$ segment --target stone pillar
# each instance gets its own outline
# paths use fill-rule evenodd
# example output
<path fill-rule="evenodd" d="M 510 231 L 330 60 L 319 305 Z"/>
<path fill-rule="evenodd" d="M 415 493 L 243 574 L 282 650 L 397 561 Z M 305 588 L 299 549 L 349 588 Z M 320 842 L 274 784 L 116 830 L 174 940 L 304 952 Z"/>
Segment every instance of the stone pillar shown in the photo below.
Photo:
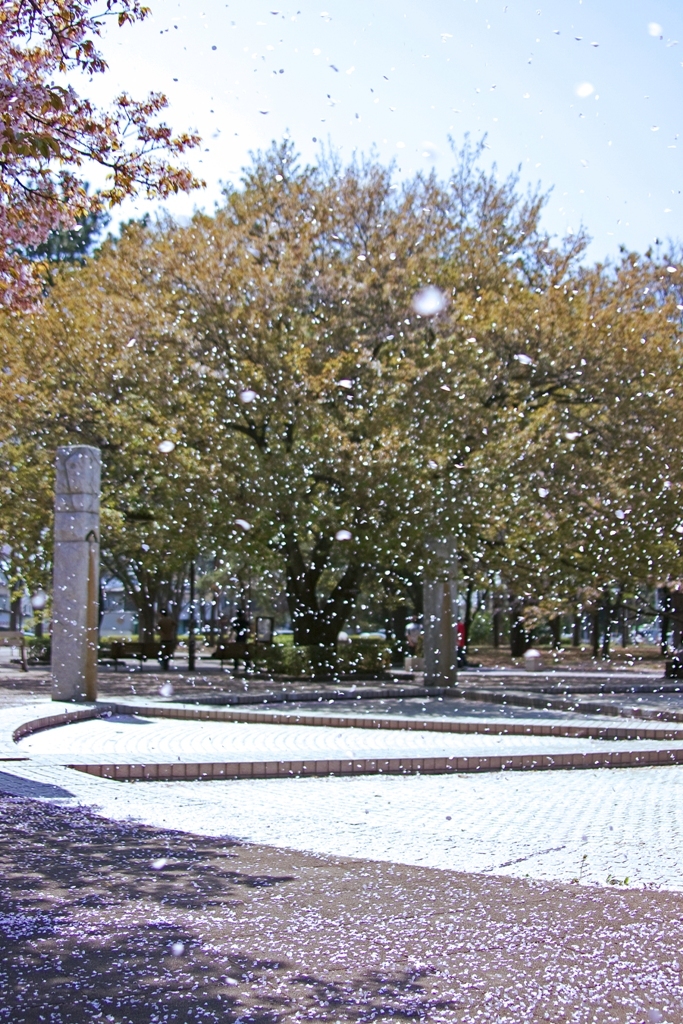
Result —
<path fill-rule="evenodd" d="M 73 701 L 95 701 L 97 694 L 97 673 L 99 594 L 99 511 L 101 463 L 99 449 L 81 445 L 57 448 L 56 459 L 53 602 L 52 623 L 52 696 L 54 700 Z"/>
<path fill-rule="evenodd" d="M 432 542 L 428 545 L 442 580 L 426 578 L 424 585 L 424 628 L 425 686 L 453 686 L 457 680 L 457 627 L 459 608 L 455 558 L 450 544 Z"/>

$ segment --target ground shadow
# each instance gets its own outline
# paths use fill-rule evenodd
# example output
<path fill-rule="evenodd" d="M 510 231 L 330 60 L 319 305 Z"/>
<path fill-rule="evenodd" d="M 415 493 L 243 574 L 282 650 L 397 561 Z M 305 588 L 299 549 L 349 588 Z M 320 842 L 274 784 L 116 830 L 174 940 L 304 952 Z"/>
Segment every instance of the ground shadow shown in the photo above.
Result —
<path fill-rule="evenodd" d="M 51 799 L 62 798 L 69 798 L 73 796 L 71 792 L 57 785 L 44 783 L 36 780 L 26 779 L 0 770 L 0 793 L 10 796 L 36 798 Z"/>
<path fill-rule="evenodd" d="M 11 1024 L 81 1024 L 102 1021 L 130 1024 L 188 1024 L 192 1021 L 255 1024 L 280 1024 L 302 1018 L 356 1024 L 377 1020 L 423 1020 L 431 1009 L 448 1007 L 449 1001 L 424 993 L 421 972 L 328 972 L 325 962 L 316 965 L 314 956 L 263 956 L 265 937 L 272 943 L 274 929 L 279 929 L 286 944 L 303 934 L 300 920 L 281 915 L 298 881 L 295 874 L 241 869 L 240 855 L 254 855 L 242 845 L 103 820 L 84 809 L 65 808 L 24 798 L 0 797 L 0 1022 Z M 252 925 L 237 936 L 235 924 L 248 913 Z"/>

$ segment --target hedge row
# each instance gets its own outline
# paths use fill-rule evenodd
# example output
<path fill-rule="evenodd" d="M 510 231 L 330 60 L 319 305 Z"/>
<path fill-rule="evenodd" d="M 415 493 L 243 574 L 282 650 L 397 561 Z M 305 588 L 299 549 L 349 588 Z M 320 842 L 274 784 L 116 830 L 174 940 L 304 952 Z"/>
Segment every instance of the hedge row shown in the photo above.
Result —
<path fill-rule="evenodd" d="M 318 676 L 332 672 L 343 675 L 366 674 L 381 674 L 391 666 L 391 648 L 385 641 L 371 638 L 354 638 L 350 642 L 337 645 L 336 652 L 331 654 L 330 649 L 312 646 L 276 643 L 261 648 L 258 661 L 259 667 L 277 675 L 304 677 Z M 47 664 L 50 659 L 50 638 L 27 638 L 26 644 L 29 662 Z M 100 647 L 106 649 L 107 645 L 103 643 Z"/>
<path fill-rule="evenodd" d="M 354 639 L 348 643 L 338 644 L 332 657 L 329 649 L 313 646 L 274 643 L 266 648 L 260 656 L 260 662 L 271 672 L 278 675 L 297 676 L 311 676 L 323 674 L 326 669 L 342 675 L 365 674 L 380 674 L 391 666 L 391 648 L 384 640 L 364 639 Z"/>

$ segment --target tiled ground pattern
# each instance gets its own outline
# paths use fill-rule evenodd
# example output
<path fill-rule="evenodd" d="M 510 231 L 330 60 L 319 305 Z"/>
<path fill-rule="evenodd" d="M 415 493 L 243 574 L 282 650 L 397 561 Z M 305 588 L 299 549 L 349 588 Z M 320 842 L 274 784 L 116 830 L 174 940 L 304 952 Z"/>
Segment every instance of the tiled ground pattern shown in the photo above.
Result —
<path fill-rule="evenodd" d="M 69 809 L 22 798 L 0 798 L 0 1021 L 12 1024 L 113 1022 L 120 1024 L 302 1024 L 306 1021 L 346 1024 L 396 1020 L 444 1024 L 638 1024 L 650 1021 L 683 1022 L 680 952 L 683 941 L 683 901 L 679 894 L 622 891 L 477 876 L 249 846 L 101 819 L 84 809 Z"/>

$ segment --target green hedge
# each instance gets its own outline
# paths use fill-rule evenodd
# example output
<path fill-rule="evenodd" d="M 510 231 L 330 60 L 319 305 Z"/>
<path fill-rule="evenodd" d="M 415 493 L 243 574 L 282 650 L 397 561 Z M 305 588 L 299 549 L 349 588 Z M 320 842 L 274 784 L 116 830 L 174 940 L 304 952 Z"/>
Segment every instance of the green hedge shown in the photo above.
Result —
<path fill-rule="evenodd" d="M 269 671 L 275 674 L 293 676 L 307 676 L 313 674 L 312 667 L 311 648 L 289 644 L 274 643 L 264 648 L 263 653 L 259 652 L 259 664 L 264 664 Z"/>
<path fill-rule="evenodd" d="M 26 637 L 25 643 L 28 664 L 49 664 L 51 653 L 51 641 L 49 637 Z"/>
<path fill-rule="evenodd" d="M 369 673 L 382 672 L 390 667 L 392 655 L 391 645 L 384 640 L 364 638 L 352 638 L 350 643 L 340 644 L 337 649 L 338 663 L 342 672 L 350 674 L 357 672 Z"/>
<path fill-rule="evenodd" d="M 331 659 L 329 650 L 322 647 L 275 643 L 266 648 L 260 659 L 267 669 L 275 674 L 310 677 L 334 672 L 344 675 L 381 673 L 391 665 L 391 648 L 384 640 L 364 639 L 352 639 L 350 643 L 338 644 L 334 655 Z"/>

